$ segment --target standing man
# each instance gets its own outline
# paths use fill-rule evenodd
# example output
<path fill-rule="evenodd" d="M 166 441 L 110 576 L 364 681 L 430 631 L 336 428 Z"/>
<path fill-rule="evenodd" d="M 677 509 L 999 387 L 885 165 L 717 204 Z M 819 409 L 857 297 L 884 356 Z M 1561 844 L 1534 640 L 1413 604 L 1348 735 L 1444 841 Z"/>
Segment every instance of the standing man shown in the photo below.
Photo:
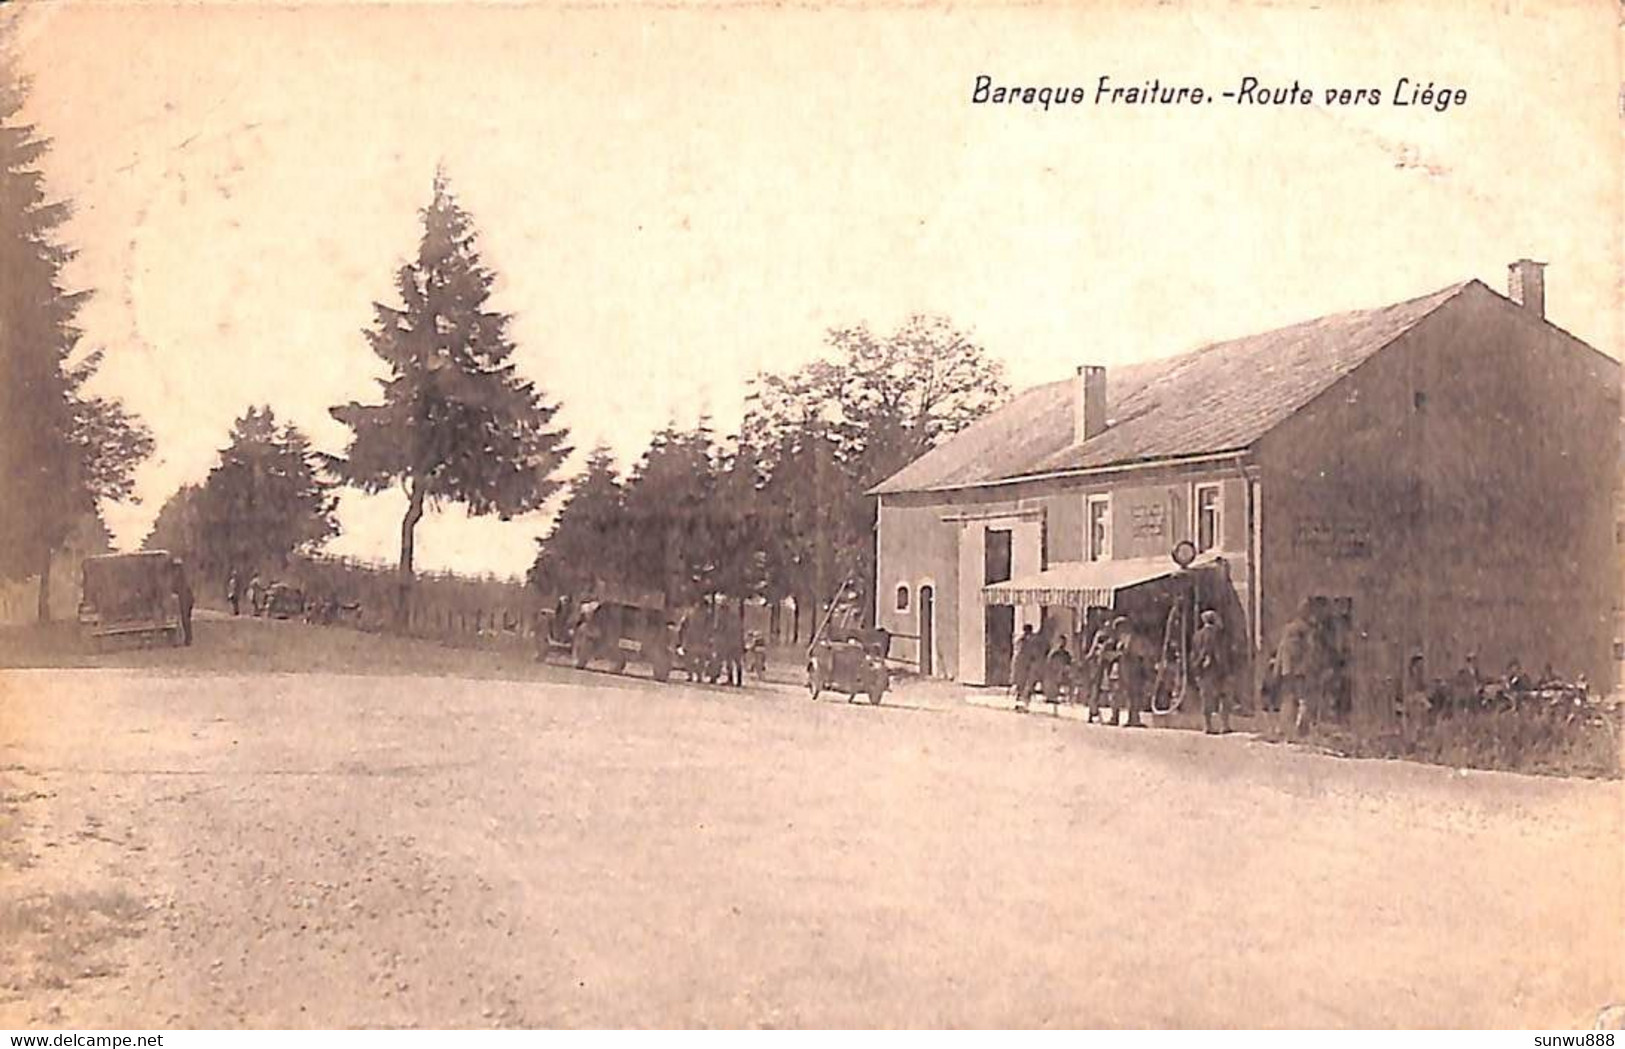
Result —
<path fill-rule="evenodd" d="M 1022 634 L 1016 644 L 1012 660 L 1011 677 L 1016 699 L 1017 712 L 1025 712 L 1028 708 L 1038 662 L 1042 657 L 1040 640 L 1035 634 L 1031 623 L 1024 625 Z"/>
<path fill-rule="evenodd" d="M 1283 630 L 1276 654 L 1278 685 L 1283 711 L 1291 709 L 1291 718 L 1296 735 L 1303 736 L 1314 719 L 1312 708 L 1316 705 L 1313 694 L 1320 682 L 1316 657 L 1318 648 L 1314 630 L 1310 622 L 1309 607 L 1307 602 Z"/>
<path fill-rule="evenodd" d="M 719 609 L 720 620 L 718 633 L 724 683 L 733 687 L 742 687 L 744 678 L 745 644 L 742 617 L 742 608 L 734 608 L 723 602 Z"/>
<path fill-rule="evenodd" d="M 250 578 L 247 588 L 247 596 L 251 614 L 258 617 L 263 612 L 264 585 L 259 574 L 255 572 Z"/>
<path fill-rule="evenodd" d="M 238 616 L 240 611 L 241 582 L 236 568 L 232 567 L 229 571 L 226 581 L 226 595 L 233 617 Z"/>
<path fill-rule="evenodd" d="M 1205 733 L 1216 734 L 1213 720 L 1215 713 L 1219 715 L 1221 727 L 1216 732 L 1227 734 L 1231 731 L 1230 719 L 1231 703 L 1228 686 L 1227 648 L 1216 611 L 1210 609 L 1201 611 L 1201 624 L 1194 637 L 1192 657 L 1195 681 L 1202 703 Z"/>
<path fill-rule="evenodd" d="M 1141 717 L 1146 680 L 1145 669 L 1146 662 L 1140 638 L 1127 617 L 1120 616 L 1112 623 L 1115 640 L 1114 653 L 1117 669 L 1117 693 L 1114 697 L 1114 721 L 1118 721 L 1117 707 L 1126 712 L 1126 719 L 1118 722 L 1124 727 L 1145 727 Z"/>
<path fill-rule="evenodd" d="M 179 603 L 183 641 L 184 645 L 191 646 L 193 639 L 192 616 L 195 599 L 181 560 L 177 558 L 171 561 L 172 583 L 172 590 Z"/>
<path fill-rule="evenodd" d="M 1102 720 L 1100 713 L 1102 695 L 1108 687 L 1115 646 L 1110 620 L 1102 620 L 1093 634 L 1084 655 L 1084 677 L 1090 708 L 1088 722 L 1098 722 Z"/>
<path fill-rule="evenodd" d="M 1042 680 L 1045 699 L 1052 704 L 1052 708 L 1058 713 L 1058 706 L 1062 698 L 1062 693 L 1069 680 L 1071 668 L 1071 655 L 1068 650 L 1066 633 L 1058 631 L 1045 658 Z"/>

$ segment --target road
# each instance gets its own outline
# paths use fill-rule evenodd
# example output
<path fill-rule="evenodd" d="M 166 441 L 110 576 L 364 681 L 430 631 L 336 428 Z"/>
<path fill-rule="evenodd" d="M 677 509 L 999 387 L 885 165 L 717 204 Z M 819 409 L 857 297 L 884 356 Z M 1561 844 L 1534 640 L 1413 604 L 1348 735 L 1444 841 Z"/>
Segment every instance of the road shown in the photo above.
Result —
<path fill-rule="evenodd" d="M 1240 737 L 1118 730 L 937 702 L 925 686 L 897 692 L 898 708 L 812 702 L 788 689 L 743 693 L 534 668 L 479 680 L 447 675 L 246 673 L 246 666 L 185 670 L 187 654 L 152 654 L 149 666 L 8 671 L 0 679 L 0 1027 L 389 1026 L 1576 1026 L 1625 993 L 1621 785 L 1340 760 Z"/>

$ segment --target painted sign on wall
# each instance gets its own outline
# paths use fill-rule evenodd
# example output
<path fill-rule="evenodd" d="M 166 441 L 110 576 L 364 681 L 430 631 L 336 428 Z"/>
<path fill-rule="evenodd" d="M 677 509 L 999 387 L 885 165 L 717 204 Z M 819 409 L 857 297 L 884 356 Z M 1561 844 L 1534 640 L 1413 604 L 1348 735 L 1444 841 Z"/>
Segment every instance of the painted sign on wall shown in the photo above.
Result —
<path fill-rule="evenodd" d="M 1299 518 L 1294 533 L 1294 546 L 1298 551 L 1326 559 L 1363 559 L 1372 556 L 1372 528 L 1370 522 L 1361 518 L 1329 516 L 1312 516 Z"/>

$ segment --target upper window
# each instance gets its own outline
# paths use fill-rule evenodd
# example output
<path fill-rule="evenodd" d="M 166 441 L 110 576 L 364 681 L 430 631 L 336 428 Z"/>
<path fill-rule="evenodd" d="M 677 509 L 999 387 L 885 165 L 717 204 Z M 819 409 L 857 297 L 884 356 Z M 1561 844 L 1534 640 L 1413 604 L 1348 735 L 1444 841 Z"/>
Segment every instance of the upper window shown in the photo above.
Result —
<path fill-rule="evenodd" d="M 1087 534 L 1086 552 L 1088 561 L 1108 560 L 1111 556 L 1111 504 L 1109 495 L 1092 495 L 1087 498 L 1086 509 Z"/>
<path fill-rule="evenodd" d="M 910 604 L 910 591 L 908 585 L 899 585 L 896 590 L 895 601 L 895 609 L 899 612 L 905 612 L 909 610 Z"/>
<path fill-rule="evenodd" d="M 1220 545 L 1223 532 L 1222 517 L 1221 486 L 1216 483 L 1196 485 L 1193 504 L 1195 517 L 1193 532 L 1198 554 L 1215 549 Z"/>

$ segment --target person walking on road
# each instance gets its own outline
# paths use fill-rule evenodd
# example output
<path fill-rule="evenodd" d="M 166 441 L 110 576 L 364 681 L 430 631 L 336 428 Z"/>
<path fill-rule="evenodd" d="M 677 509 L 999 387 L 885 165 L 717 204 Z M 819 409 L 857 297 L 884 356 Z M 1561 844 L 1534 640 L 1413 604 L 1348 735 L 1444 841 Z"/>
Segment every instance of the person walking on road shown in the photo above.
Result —
<path fill-rule="evenodd" d="M 1225 641 L 1216 611 L 1209 609 L 1201 612 L 1201 625 L 1194 636 L 1192 658 L 1196 687 L 1201 698 L 1205 732 L 1211 734 L 1231 732 L 1230 718 L 1231 704 L 1227 680 L 1228 672 Z M 1216 731 L 1214 726 L 1214 714 L 1219 716 L 1220 726 Z"/>
<path fill-rule="evenodd" d="M 226 581 L 226 596 L 231 612 L 234 617 L 239 615 L 240 611 L 241 587 L 241 581 L 237 570 L 234 566 L 228 573 Z"/>

